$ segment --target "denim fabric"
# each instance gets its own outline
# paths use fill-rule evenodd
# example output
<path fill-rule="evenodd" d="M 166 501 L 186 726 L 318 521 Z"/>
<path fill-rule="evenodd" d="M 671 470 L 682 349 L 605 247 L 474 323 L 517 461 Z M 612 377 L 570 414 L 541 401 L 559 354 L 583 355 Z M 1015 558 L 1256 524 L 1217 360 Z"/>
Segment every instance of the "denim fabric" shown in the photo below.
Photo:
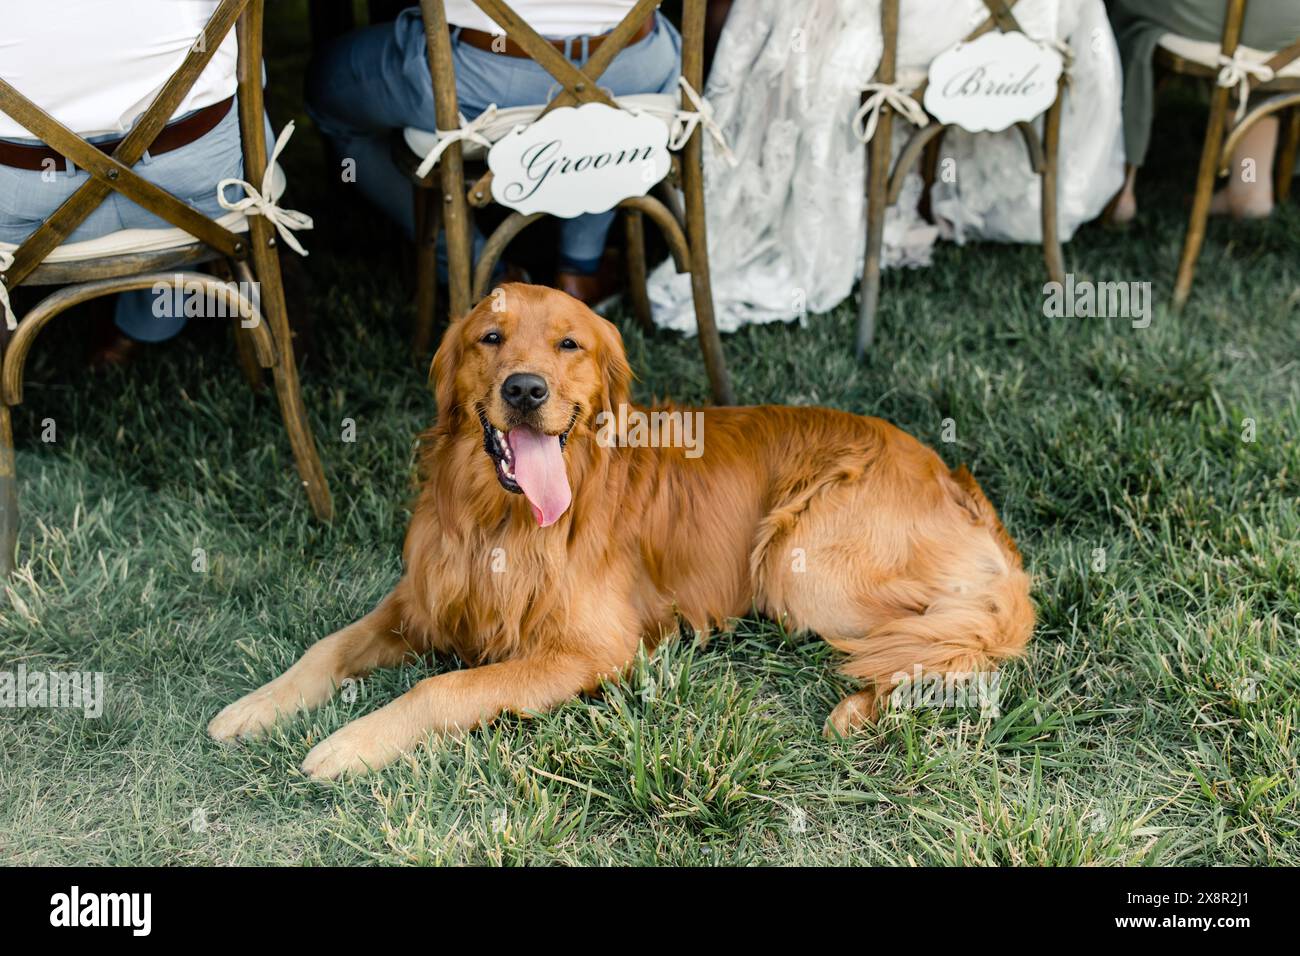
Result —
<path fill-rule="evenodd" d="M 183 200 L 209 217 L 216 218 L 226 213 L 217 202 L 215 186 L 220 179 L 231 177 L 242 178 L 243 170 L 237 110 L 234 105 L 220 123 L 202 137 L 181 148 L 153 157 L 147 153 L 133 168 L 137 174 Z M 18 244 L 91 177 L 81 169 L 39 171 L 17 169 L 0 164 L 0 241 Z M 75 242 L 96 238 L 123 229 L 146 228 L 168 228 L 172 225 L 144 209 L 119 193 L 113 192 L 84 220 L 66 241 Z M 93 142 L 113 137 L 95 137 Z"/>
<path fill-rule="evenodd" d="M 436 113 L 422 19 L 417 7 L 404 11 L 395 22 L 362 29 L 336 41 L 313 62 L 308 79 L 308 110 L 340 156 L 356 162 L 356 182 L 368 199 L 413 237 L 414 229 L 411 183 L 391 160 L 392 130 L 410 126 L 434 130 Z M 459 31 L 453 28 L 452 53 L 460 111 L 471 120 L 492 104 L 505 108 L 546 103 L 561 89 L 557 81 L 534 61 L 487 52 L 459 41 Z M 658 13 L 653 33 L 622 50 L 599 80 L 600 86 L 615 95 L 676 91 L 682 44 L 677 30 Z M 581 216 L 561 223 L 561 261 L 589 272 L 599 262 L 614 212 Z M 570 59 L 580 67 L 587 59 L 580 38 L 570 44 Z M 476 252 L 484 240 L 475 234 Z"/>
<path fill-rule="evenodd" d="M 215 128 L 189 144 L 156 157 L 146 153 L 133 168 L 138 175 L 173 194 L 209 218 L 217 219 L 229 213 L 217 201 L 216 184 L 225 178 L 243 178 L 242 142 L 236 103 Z M 0 241 L 18 244 L 91 177 L 81 169 L 40 171 L 20 170 L 0 165 Z M 71 242 L 94 239 L 124 229 L 174 228 L 172 224 L 142 208 L 118 192 L 111 192 L 65 241 Z M 115 322 L 126 335 L 141 342 L 161 342 L 178 335 L 187 322 L 184 316 L 154 316 L 152 294 L 148 291 L 118 293 L 115 305 Z M 233 203 L 244 197 L 241 188 L 229 187 L 226 198 Z M 264 127 L 268 152 L 276 139 L 268 119 Z M 115 137 L 91 137 L 91 143 Z"/>
<path fill-rule="evenodd" d="M 142 178 L 170 192 L 212 219 L 226 214 L 217 201 L 215 184 L 223 178 L 243 178 L 243 167 L 238 112 L 234 105 L 218 125 L 191 144 L 155 157 L 147 154 L 132 168 Z M 91 177 L 81 169 L 37 171 L 17 169 L 0 164 L 0 241 L 19 244 Z M 172 224 L 154 215 L 119 193 L 113 192 L 76 228 L 66 242 L 91 240 L 123 229 L 170 228 Z M 150 292 L 119 293 L 115 306 L 115 322 L 123 332 L 138 341 L 161 342 L 178 334 L 187 322 L 184 316 L 162 317 L 154 316 Z M 240 190 L 233 190 L 227 199 L 236 200 Z M 92 137 L 92 143 L 115 137 Z"/>

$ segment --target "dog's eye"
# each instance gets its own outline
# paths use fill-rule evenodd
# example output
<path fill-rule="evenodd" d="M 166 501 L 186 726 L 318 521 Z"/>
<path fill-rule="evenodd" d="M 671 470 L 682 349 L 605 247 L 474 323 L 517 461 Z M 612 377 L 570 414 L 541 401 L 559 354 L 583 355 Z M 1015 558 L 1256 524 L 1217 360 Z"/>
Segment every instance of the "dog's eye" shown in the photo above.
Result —
<path fill-rule="evenodd" d="M 564 350 L 576 350 L 580 347 L 574 339 L 566 337 L 559 343 L 559 347 Z"/>
<path fill-rule="evenodd" d="M 483 336 L 480 340 L 481 344 L 494 345 L 499 345 L 502 341 L 500 333 L 496 331 L 490 331 Z"/>

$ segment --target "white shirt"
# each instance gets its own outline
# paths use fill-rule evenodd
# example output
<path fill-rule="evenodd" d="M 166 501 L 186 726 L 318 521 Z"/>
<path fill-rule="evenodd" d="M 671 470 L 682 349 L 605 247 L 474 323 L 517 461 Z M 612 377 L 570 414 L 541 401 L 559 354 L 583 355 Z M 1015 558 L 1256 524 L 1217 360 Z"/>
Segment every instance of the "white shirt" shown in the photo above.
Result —
<path fill-rule="evenodd" d="M 603 34 L 614 28 L 635 5 L 635 0 L 510 0 L 509 5 L 527 24 L 544 37 L 553 38 Z M 444 0 L 448 24 L 498 34 L 506 32 L 470 0 Z"/>
<path fill-rule="evenodd" d="M 0 0 L 0 77 L 63 124 L 83 136 L 126 132 L 169 78 L 178 68 L 218 5 L 218 0 Z M 174 115 L 180 115 L 224 100 L 237 91 L 237 43 L 233 27 Z M 35 136 L 0 111 L 0 138 L 29 139 Z"/>

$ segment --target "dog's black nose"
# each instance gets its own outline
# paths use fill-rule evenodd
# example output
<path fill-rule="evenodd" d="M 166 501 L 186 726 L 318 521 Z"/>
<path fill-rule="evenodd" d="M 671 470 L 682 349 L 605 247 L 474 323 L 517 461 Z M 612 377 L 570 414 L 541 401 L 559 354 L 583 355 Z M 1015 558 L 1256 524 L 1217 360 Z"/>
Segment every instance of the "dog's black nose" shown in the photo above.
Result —
<path fill-rule="evenodd" d="M 522 412 L 530 412 L 541 406 L 548 398 L 549 391 L 546 382 L 541 376 L 530 373 L 514 373 L 507 377 L 501 388 L 502 397 L 509 405 Z"/>

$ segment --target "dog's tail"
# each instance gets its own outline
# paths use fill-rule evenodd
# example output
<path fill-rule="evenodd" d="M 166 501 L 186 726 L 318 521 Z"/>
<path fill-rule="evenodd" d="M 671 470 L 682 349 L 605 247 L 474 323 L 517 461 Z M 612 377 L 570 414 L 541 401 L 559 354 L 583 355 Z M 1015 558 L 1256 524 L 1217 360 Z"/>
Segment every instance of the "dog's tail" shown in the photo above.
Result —
<path fill-rule="evenodd" d="M 1017 549 L 971 475 L 963 467 L 952 473 L 954 497 L 992 537 L 1001 560 L 961 582 L 957 588 L 943 586 L 931 592 L 922 611 L 906 611 L 880 623 L 863 636 L 830 641 L 849 656 L 842 669 L 847 675 L 871 683 L 875 692 L 870 713 L 900 681 L 917 673 L 933 674 L 976 673 L 995 669 L 1001 661 L 1021 655 L 1032 633 L 1035 618 L 1028 575 L 1024 572 Z"/>

